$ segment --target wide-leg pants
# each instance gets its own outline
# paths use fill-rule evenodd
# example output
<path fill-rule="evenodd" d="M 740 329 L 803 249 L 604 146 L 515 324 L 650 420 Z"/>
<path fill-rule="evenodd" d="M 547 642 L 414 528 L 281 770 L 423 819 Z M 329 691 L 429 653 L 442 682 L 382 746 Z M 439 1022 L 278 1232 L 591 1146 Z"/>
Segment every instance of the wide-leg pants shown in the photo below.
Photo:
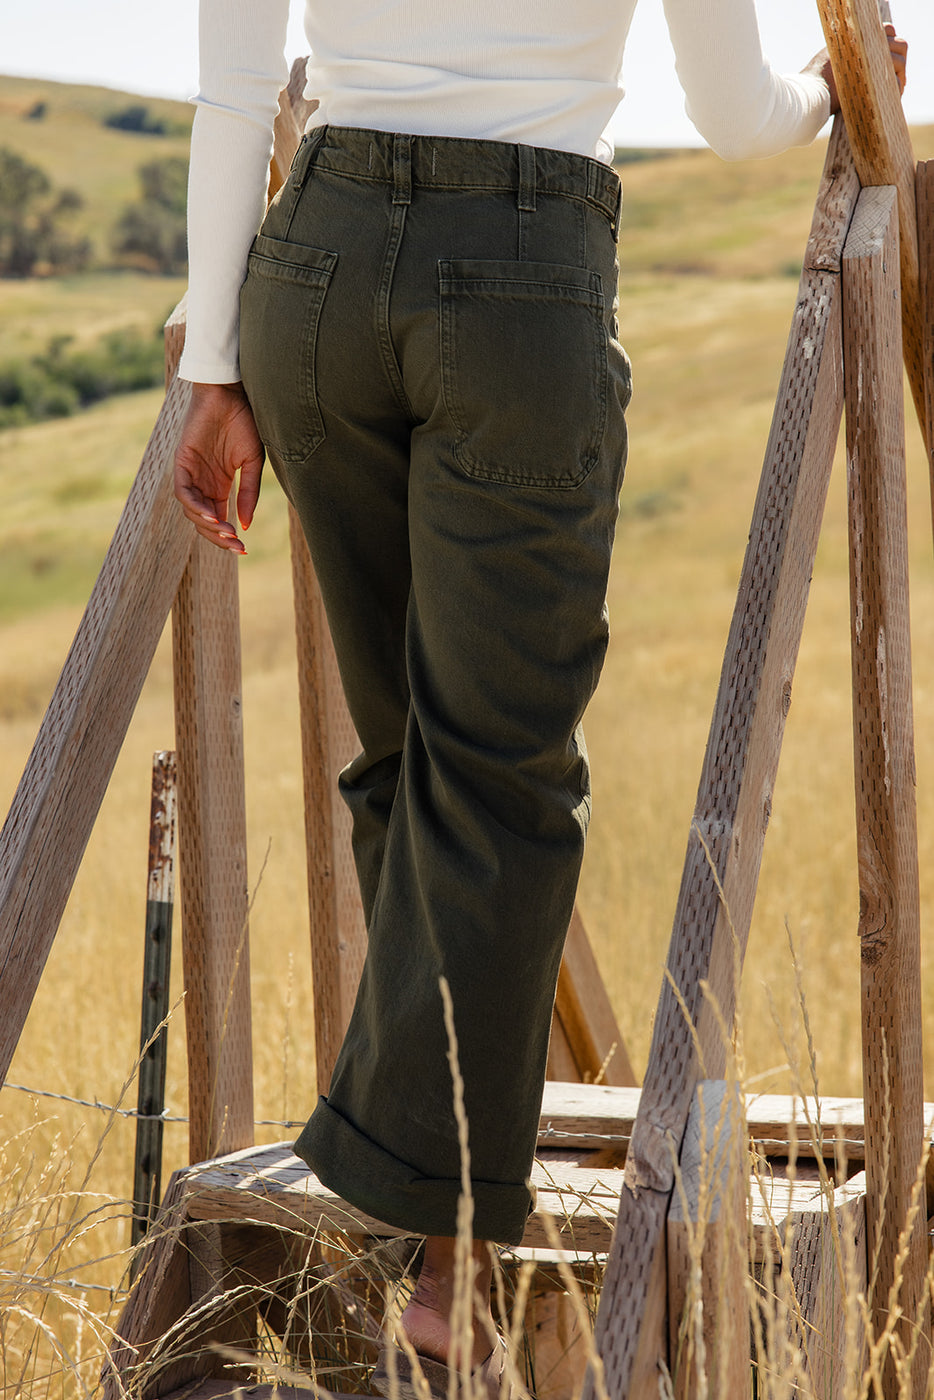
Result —
<path fill-rule="evenodd" d="M 625 455 L 630 372 L 616 329 L 619 181 L 609 166 L 573 154 L 500 143 L 321 127 L 307 136 L 252 248 L 242 299 L 242 374 L 272 465 L 302 521 L 324 598 L 346 694 L 363 751 L 342 776 L 368 928 L 368 950 L 355 1010 L 329 1087 L 295 1146 L 327 1185 L 380 1220 L 415 1233 L 455 1235 L 461 1170 L 440 979 L 449 985 L 468 1117 L 475 1236 L 510 1243 L 524 1232 L 557 973 L 576 891 L 590 806 L 589 773 L 579 722 L 599 676 L 607 641 L 606 584 Z"/>

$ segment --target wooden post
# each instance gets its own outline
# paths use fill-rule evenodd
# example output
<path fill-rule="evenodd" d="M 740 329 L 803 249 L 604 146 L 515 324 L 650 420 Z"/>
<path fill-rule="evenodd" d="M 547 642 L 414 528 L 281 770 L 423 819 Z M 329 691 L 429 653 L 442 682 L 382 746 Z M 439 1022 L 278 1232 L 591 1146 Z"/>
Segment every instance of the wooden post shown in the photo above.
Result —
<path fill-rule="evenodd" d="M 676 1400 L 685 1400 L 702 1393 L 717 1397 L 742 1397 L 750 1391 L 750 1332 L 746 1285 L 749 1268 L 747 1225 L 748 1158 L 742 1098 L 736 1083 L 706 1080 L 698 1085 L 681 1150 L 679 1180 L 673 1195 L 667 1226 L 669 1318 L 669 1351 Z"/>
<path fill-rule="evenodd" d="M 172 923 L 174 903 L 174 858 L 176 827 L 176 754 L 162 750 L 154 755 L 153 766 L 148 881 L 146 915 L 138 1085 L 136 1142 L 131 1243 L 135 1250 L 154 1217 L 161 1200 L 161 1172 L 164 1098 L 168 1034 L 164 1022 L 168 1013 Z M 139 1261 L 136 1255 L 131 1266 L 133 1277 Z"/>
<path fill-rule="evenodd" d="M 916 197 L 918 228 L 922 330 L 922 350 L 924 369 L 925 406 L 931 478 L 934 482 L 934 159 L 918 163 L 916 174 Z"/>
<path fill-rule="evenodd" d="M 844 348 L 847 432 L 854 722 L 862 987 L 863 1058 L 869 1246 L 872 1322 L 878 1336 L 896 1300 L 906 1319 L 897 1336 L 907 1350 L 913 1328 L 924 1321 L 927 1259 L 924 1202 L 911 1199 L 924 1144 L 920 978 L 920 933 L 909 614 L 904 432 L 900 346 L 897 208 L 894 188 L 864 189 L 844 251 Z M 923 1341 L 912 1374 L 912 1396 L 925 1395 L 930 1345 Z M 883 1380 L 887 1400 L 901 1393 L 891 1356 Z M 906 1258 L 899 1260 L 900 1238 L 914 1209 Z"/>
<path fill-rule="evenodd" d="M 344 699 L 323 605 L 304 536 L 294 510 L 289 512 L 298 660 L 313 988 L 315 1003 L 316 1077 L 319 1093 L 326 1093 L 334 1063 L 349 1020 L 365 955 L 366 931 L 351 850 L 350 814 L 337 795 L 337 774 L 356 752 L 358 742 Z"/>
<path fill-rule="evenodd" d="M 933 446 L 927 433 L 924 391 L 924 367 L 919 276 L 918 230 L 915 200 L 915 163 L 908 129 L 879 12 L 878 0 L 818 0 L 818 6 L 858 175 L 863 186 L 894 185 L 898 192 L 904 358 L 917 414 L 929 453 Z M 932 500 L 934 496 L 934 459 L 928 457 L 932 464 Z"/>
<path fill-rule="evenodd" d="M 575 905 L 558 978 L 553 1039 L 557 1039 L 556 1029 L 560 1027 L 570 1060 L 569 1071 L 560 1076 L 585 1082 L 599 1082 L 619 1086 L 633 1086 L 638 1082 L 615 1018 L 580 912 Z"/>
<path fill-rule="evenodd" d="M 866 1214 L 865 1173 L 861 1173 L 840 1185 L 818 1210 L 795 1212 L 788 1223 L 794 1232 L 791 1250 L 790 1292 L 800 1314 L 801 1330 L 794 1326 L 792 1341 L 804 1355 L 805 1370 L 813 1388 L 811 1393 L 822 1400 L 845 1400 L 853 1395 L 852 1383 L 865 1372 L 865 1335 L 857 1298 L 866 1291 Z"/>
<path fill-rule="evenodd" d="M 842 386 L 839 267 L 843 242 L 859 189 L 842 126 L 837 122 L 830 143 L 759 490 L 703 768 L 668 958 L 668 974 L 656 1017 L 648 1067 L 631 1144 L 612 1249 L 597 1320 L 596 1339 L 611 1400 L 657 1400 L 658 1362 L 665 1352 L 666 1277 L 664 1235 L 673 1174 L 698 1076 L 691 1022 L 696 1026 L 707 1076 L 721 1078 L 724 1052 L 717 1022 L 701 997 L 701 981 L 706 981 L 729 1025 L 734 1007 L 734 970 L 742 963 L 819 530 L 842 409 Z M 594 1384 L 590 1373 L 583 1393 L 593 1400 Z"/>
<path fill-rule="evenodd" d="M 253 1140 L 253 1107 L 246 850 L 237 561 L 233 555 L 197 538 L 173 609 L 173 643 L 179 791 L 179 842 L 185 1006 L 189 1076 L 189 1153 L 193 1162 L 249 1146 Z"/>

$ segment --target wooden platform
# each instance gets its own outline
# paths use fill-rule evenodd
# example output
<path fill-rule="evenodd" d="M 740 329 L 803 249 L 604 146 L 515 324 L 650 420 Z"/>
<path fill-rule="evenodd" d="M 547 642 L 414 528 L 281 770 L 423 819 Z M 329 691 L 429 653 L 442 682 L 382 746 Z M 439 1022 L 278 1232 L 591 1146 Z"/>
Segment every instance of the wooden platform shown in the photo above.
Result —
<path fill-rule="evenodd" d="M 274 1297 L 285 1304 L 295 1289 L 307 1292 L 309 1250 L 334 1241 L 342 1259 L 370 1255 L 378 1242 L 402 1235 L 336 1197 L 294 1154 L 287 1142 L 230 1154 L 176 1174 L 142 1260 L 141 1276 L 117 1329 L 121 1340 L 112 1350 L 113 1373 L 105 1379 L 104 1400 L 118 1400 L 121 1384 L 136 1385 L 143 1400 L 215 1400 L 273 1396 L 272 1386 L 250 1384 L 250 1368 L 240 1370 L 241 1382 L 210 1374 L 226 1367 L 222 1357 L 252 1353 L 256 1314 Z M 817 1144 L 808 1123 L 821 1123 L 823 1150 L 858 1167 L 863 1149 L 861 1102 L 843 1099 L 809 1103 L 773 1096 L 746 1099 L 756 1169 L 741 1188 L 748 1204 L 757 1278 L 768 1293 L 782 1270 L 789 1267 L 806 1316 L 832 1316 L 831 1333 L 843 1337 L 832 1238 L 845 1230 L 854 1241 L 865 1236 L 865 1175 L 861 1171 L 828 1188 L 826 1171 L 815 1159 Z M 583 1278 L 606 1263 L 620 1197 L 628 1141 L 639 1100 L 639 1091 L 590 1085 L 548 1084 L 533 1177 L 538 1204 L 513 1263 L 537 1260 L 544 1289 L 559 1287 L 554 1263 L 561 1251 Z M 379 1321 L 374 1316 L 362 1329 L 360 1363 L 365 1367 L 375 1361 Z M 673 1277 L 692 1227 L 669 1228 Z M 543 1391 L 552 1400 L 573 1393 L 578 1357 L 567 1375 Z M 413 1250 L 405 1247 L 386 1260 L 403 1273 Z M 276 1393 L 291 1400 L 299 1391 L 283 1384 Z M 797 1140 L 797 1163 L 789 1170 L 789 1147 Z M 816 1377 L 825 1363 L 822 1352 L 811 1368 Z M 510 1252 L 502 1251 L 504 1266 L 510 1268 Z"/>
<path fill-rule="evenodd" d="M 620 1195 L 627 1148 L 640 1097 L 638 1089 L 548 1083 L 545 1090 L 537 1156 L 532 1175 L 538 1201 L 522 1243 L 525 1248 L 549 1249 L 557 1236 L 562 1247 L 580 1254 L 601 1254 L 608 1251 Z M 238 1152 L 191 1168 L 182 1175 L 186 1217 L 191 1221 L 255 1223 L 293 1231 L 298 1228 L 383 1237 L 403 1234 L 350 1205 L 321 1183 L 285 1142 Z M 818 1208 L 821 1190 L 812 1168 L 816 1156 L 847 1159 L 849 1176 L 862 1169 L 864 1146 L 863 1104 L 856 1099 L 797 1100 L 782 1096 L 748 1096 L 746 1106 L 750 1138 L 763 1159 L 782 1160 L 796 1154 L 800 1166 L 790 1177 L 785 1167 L 760 1172 L 751 1191 L 754 1228 L 759 1232 L 795 1213 Z"/>

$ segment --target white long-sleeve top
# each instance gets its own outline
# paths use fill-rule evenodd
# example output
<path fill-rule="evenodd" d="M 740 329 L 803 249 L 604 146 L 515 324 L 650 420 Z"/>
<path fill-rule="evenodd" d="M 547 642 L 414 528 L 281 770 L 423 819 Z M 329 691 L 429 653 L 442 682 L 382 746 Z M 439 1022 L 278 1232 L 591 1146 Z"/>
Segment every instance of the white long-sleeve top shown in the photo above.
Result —
<path fill-rule="evenodd" d="M 305 27 L 311 53 L 306 93 L 321 103 L 309 123 L 519 142 L 609 159 L 605 129 L 623 93 L 619 75 L 636 0 L 476 0 L 468 6 L 447 0 L 306 0 Z M 250 244 L 262 218 L 277 98 L 288 77 L 284 50 L 290 0 L 200 0 L 200 84 L 192 140 L 189 203 L 189 292 L 187 340 L 179 373 L 189 380 L 220 383 L 238 381 L 238 300 Z M 778 75 L 762 54 L 754 0 L 663 0 L 689 117 L 707 142 L 725 158 L 768 155 L 812 141 L 830 113 L 827 86 L 811 74 Z"/>

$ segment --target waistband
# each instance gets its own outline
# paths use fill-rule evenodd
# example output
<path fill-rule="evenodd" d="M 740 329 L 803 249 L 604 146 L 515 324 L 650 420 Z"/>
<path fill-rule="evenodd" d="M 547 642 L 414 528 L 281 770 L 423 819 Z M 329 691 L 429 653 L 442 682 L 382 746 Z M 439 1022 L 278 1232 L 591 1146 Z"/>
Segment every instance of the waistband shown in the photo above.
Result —
<path fill-rule="evenodd" d="M 601 161 L 570 152 L 488 140 L 403 134 L 356 128 L 321 126 L 306 133 L 293 163 L 293 171 L 300 182 L 310 166 L 359 179 L 393 184 L 395 203 L 409 203 L 413 188 L 516 191 L 520 207 L 534 211 L 538 194 L 561 195 L 581 201 L 604 213 L 617 228 L 621 202 L 621 183 L 615 171 Z"/>

